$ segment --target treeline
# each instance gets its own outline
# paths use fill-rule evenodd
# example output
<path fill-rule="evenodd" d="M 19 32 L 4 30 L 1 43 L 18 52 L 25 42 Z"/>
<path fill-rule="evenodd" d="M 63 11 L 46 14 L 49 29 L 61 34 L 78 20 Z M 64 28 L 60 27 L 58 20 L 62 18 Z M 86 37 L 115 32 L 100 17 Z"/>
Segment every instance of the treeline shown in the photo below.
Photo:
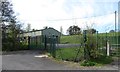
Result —
<path fill-rule="evenodd" d="M 67 29 L 67 33 L 70 35 L 78 35 L 83 33 L 81 32 L 83 32 L 81 28 L 75 25 L 74 25 L 72 26 L 71 26 Z M 91 28 L 87 28 L 89 29 L 85 30 L 86 32 L 90 32 L 89 31 L 93 34 L 97 32 L 96 29 Z"/>
<path fill-rule="evenodd" d="M 1 13 L 0 18 L 0 22 L 2 30 L 2 50 L 9 51 L 19 50 L 21 45 L 20 41 L 19 34 L 23 32 L 22 28 L 22 24 L 17 18 L 14 11 L 13 10 L 13 6 L 11 2 L 7 0 L 2 0 L 4 1 L 0 1 L 0 15 Z"/>
<path fill-rule="evenodd" d="M 79 26 L 75 25 L 71 26 L 67 29 L 68 36 L 69 35 L 78 35 L 83 33 L 83 31 Z M 88 26 L 85 26 L 88 28 L 85 30 L 87 33 L 90 32 L 93 34 L 97 33 L 98 31 L 95 29 Z M 108 35 L 119 35 L 120 33 L 120 31 L 115 32 L 114 30 L 110 30 L 108 33 L 110 34 Z M 101 34 L 102 34 L 102 33 L 101 32 Z M 103 32 L 103 34 L 104 34 L 104 33 Z"/>

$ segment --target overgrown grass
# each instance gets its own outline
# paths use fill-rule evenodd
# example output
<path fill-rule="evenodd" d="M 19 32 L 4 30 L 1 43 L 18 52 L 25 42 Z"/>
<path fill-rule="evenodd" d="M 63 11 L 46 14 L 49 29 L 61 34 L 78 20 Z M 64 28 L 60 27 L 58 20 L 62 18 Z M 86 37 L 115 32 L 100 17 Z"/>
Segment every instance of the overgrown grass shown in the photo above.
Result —
<path fill-rule="evenodd" d="M 112 44 L 120 44 L 120 32 L 116 33 L 117 34 L 113 33 L 107 33 L 107 35 L 106 37 L 106 33 L 100 33 L 97 35 L 98 34 L 93 34 L 93 37 L 96 38 L 97 38 L 97 39 L 96 43 L 98 40 L 99 46 L 104 45 L 105 46 L 106 39 L 107 40 L 109 40 L 109 43 Z M 72 44 L 80 44 L 83 40 L 83 35 L 71 35 L 69 36 L 61 36 L 60 41 L 60 43 L 64 43 L 65 45 L 65 43 Z M 118 39 L 118 43 L 117 41 Z"/>
<path fill-rule="evenodd" d="M 112 62 L 112 57 L 108 56 L 110 57 L 106 56 L 106 52 L 104 51 L 107 51 L 103 48 L 106 46 L 106 40 L 108 39 L 110 42 L 110 44 L 117 44 L 117 36 L 118 38 L 119 36 L 118 40 L 119 38 L 120 40 L 120 33 L 117 33 L 117 35 L 113 35 L 116 33 L 107 33 L 107 35 L 106 37 L 106 33 L 101 33 L 97 35 L 95 33 L 93 36 L 96 40 L 94 41 L 97 42 L 98 42 L 98 48 L 100 53 L 101 53 L 99 57 L 95 59 L 91 59 L 88 61 L 84 61 L 84 56 L 83 58 L 84 54 L 83 48 L 80 49 L 80 53 L 79 53 L 77 58 L 76 57 L 77 53 L 79 48 L 62 48 L 57 50 L 56 53 L 57 56 L 55 57 L 58 59 L 60 59 L 68 61 L 75 61 L 75 59 L 79 59 L 78 60 L 80 61 L 80 65 L 87 66 L 96 66 L 108 64 Z M 72 35 L 70 36 L 62 36 L 60 40 L 60 43 L 64 43 L 75 44 L 80 44 L 83 40 L 82 35 Z M 97 37 L 99 39 L 96 39 Z M 120 50 L 120 49 L 118 50 L 119 52 Z M 120 53 L 117 54 L 120 55 Z M 119 45 L 119 42 L 118 43 Z"/>
<path fill-rule="evenodd" d="M 98 63 L 90 61 L 85 61 L 84 59 L 83 63 L 82 61 L 80 65 L 83 66 L 94 66 Z"/>
<path fill-rule="evenodd" d="M 120 57 L 120 47 L 119 47 L 114 50 L 113 51 L 111 55 L 111 56 L 116 57 Z"/>
<path fill-rule="evenodd" d="M 108 36 L 120 36 L 120 32 L 115 32 L 117 33 L 112 32 L 114 33 L 107 33 Z M 106 33 L 99 33 L 99 36 L 106 36 Z"/>
<path fill-rule="evenodd" d="M 82 66 L 101 66 L 106 64 L 110 64 L 113 60 L 112 57 L 108 56 L 100 56 L 99 58 L 95 59 L 91 59 L 87 61 L 83 61 L 79 64 Z"/>
<path fill-rule="evenodd" d="M 80 41 L 81 37 L 80 35 L 71 35 L 69 36 L 61 36 L 60 41 L 60 43 L 64 43 L 65 45 L 65 43 L 72 44 L 79 44 L 81 40 Z"/>
<path fill-rule="evenodd" d="M 75 47 L 77 48 L 65 48 L 57 49 L 56 52 L 56 59 L 58 60 L 62 60 L 75 62 L 79 62 L 81 64 L 79 65 L 86 66 L 100 66 L 111 63 L 112 61 L 112 57 L 109 56 L 109 57 L 105 55 L 100 55 L 99 58 L 95 59 L 91 59 L 88 61 L 84 61 L 84 53 L 83 48 L 80 48 L 80 50 L 79 54 L 78 52 L 79 50 L 79 48 Z M 76 58 L 77 52 L 78 54 L 78 56 Z"/>
<path fill-rule="evenodd" d="M 61 49 L 57 49 L 57 51 L 56 51 L 56 57 L 58 59 L 66 60 L 66 61 L 75 61 L 75 60 L 79 60 L 83 58 L 83 49 L 82 48 L 77 48 L 76 46 L 75 48 L 61 48 Z M 79 54 L 78 51 L 80 51 Z M 78 56 L 77 56 L 77 53 L 78 53 Z M 77 57 L 76 57 L 77 56 Z"/>

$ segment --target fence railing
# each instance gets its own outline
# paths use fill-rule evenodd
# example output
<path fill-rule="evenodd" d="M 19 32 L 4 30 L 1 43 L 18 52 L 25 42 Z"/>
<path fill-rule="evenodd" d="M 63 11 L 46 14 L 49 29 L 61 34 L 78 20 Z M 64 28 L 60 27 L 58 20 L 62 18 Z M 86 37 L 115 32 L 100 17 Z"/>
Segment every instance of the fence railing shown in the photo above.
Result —
<path fill-rule="evenodd" d="M 28 45 L 29 49 L 34 49 L 45 50 L 49 52 L 54 57 L 66 60 L 72 60 L 77 61 L 83 59 L 84 55 L 84 43 L 85 45 L 84 38 L 84 34 L 79 34 L 81 35 L 72 35 L 57 37 L 53 35 L 54 36 L 42 36 L 44 35 L 40 36 L 32 37 L 28 37 L 25 39 L 24 39 L 26 44 Z M 86 33 L 87 38 L 86 39 L 86 43 L 90 45 L 85 46 L 88 48 L 97 48 L 95 49 L 99 52 L 98 53 L 104 54 L 102 55 L 107 55 L 108 47 L 108 42 L 109 44 L 109 50 L 111 56 L 113 54 L 111 53 L 116 53 L 119 51 L 116 49 L 120 48 L 120 44 L 119 40 L 117 42 L 117 38 L 118 39 L 120 39 L 120 34 L 116 36 L 114 34 L 108 33 L 98 33 L 92 34 L 90 35 Z"/>

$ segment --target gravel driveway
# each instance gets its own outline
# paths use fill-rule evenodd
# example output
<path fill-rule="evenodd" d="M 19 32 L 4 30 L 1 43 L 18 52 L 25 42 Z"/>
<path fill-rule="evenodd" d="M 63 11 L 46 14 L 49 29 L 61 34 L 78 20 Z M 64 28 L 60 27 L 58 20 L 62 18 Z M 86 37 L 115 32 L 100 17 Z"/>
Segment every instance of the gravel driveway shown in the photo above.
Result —
<path fill-rule="evenodd" d="M 34 57 L 37 56 L 42 55 L 42 52 L 38 51 L 18 51 L 16 52 L 3 53 L 5 54 L 2 56 L 2 69 L 5 70 L 118 70 L 118 66 L 116 65 L 108 65 L 100 67 L 86 67 L 78 66 L 80 65 L 76 63 L 66 62 L 60 61 L 56 61 L 50 58 L 46 58 L 42 57 L 44 58 Z"/>

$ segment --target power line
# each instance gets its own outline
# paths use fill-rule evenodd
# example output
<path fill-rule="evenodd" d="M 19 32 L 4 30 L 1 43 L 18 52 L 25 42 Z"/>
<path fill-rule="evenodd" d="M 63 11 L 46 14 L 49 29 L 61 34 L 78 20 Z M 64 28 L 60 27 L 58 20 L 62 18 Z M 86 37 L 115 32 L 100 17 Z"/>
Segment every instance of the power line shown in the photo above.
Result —
<path fill-rule="evenodd" d="M 75 18 L 63 19 L 59 19 L 47 20 L 36 20 L 37 21 L 62 21 L 73 20 L 80 19 L 84 19 L 95 18 L 105 16 L 109 15 L 114 14 L 114 12 L 112 13 L 101 15 L 99 15 L 87 17 L 79 18 Z M 26 21 L 25 19 L 24 21 Z M 32 20 L 31 19 L 31 21 L 32 21 Z M 35 21 L 35 20 L 34 20 L 34 21 Z"/>
<path fill-rule="evenodd" d="M 80 18 L 76 18 L 64 19 L 60 19 L 48 20 L 45 21 L 60 21 L 69 20 L 82 19 L 92 18 L 104 16 L 110 15 L 115 13 L 110 13 L 108 14 L 100 15 L 87 17 Z"/>

